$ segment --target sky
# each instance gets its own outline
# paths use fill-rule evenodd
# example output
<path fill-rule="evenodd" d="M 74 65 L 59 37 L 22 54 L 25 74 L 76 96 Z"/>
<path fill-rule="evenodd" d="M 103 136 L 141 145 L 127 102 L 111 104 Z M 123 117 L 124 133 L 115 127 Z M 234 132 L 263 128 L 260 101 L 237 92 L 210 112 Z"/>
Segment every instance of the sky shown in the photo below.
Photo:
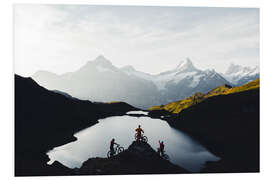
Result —
<path fill-rule="evenodd" d="M 39 70 L 44 70 L 59 74 L 75 71 L 88 62 L 95 59 L 98 55 L 103 55 L 118 67 L 131 65 L 137 70 L 153 74 L 157 74 L 161 72 L 175 68 L 180 61 L 188 57 L 198 69 L 214 69 L 219 72 L 225 72 L 231 63 L 252 67 L 259 64 L 259 8 L 221 8 L 199 7 L 175 7 L 135 6 L 105 6 L 83 5 L 50 5 L 14 4 L 14 67 L 15 73 L 25 76 L 30 76 Z"/>

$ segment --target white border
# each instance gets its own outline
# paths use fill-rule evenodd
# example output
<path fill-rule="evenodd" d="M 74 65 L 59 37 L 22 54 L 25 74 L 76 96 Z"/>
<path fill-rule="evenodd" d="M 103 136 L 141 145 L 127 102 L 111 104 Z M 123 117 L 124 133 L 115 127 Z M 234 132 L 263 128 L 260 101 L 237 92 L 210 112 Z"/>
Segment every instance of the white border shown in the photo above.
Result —
<path fill-rule="evenodd" d="M 270 26 L 270 10 L 269 1 L 265 0 L 182 0 L 99 0 L 1 0 L 0 7 L 0 49 L 1 61 L 0 79 L 1 87 L 0 100 L 1 130 L 0 130 L 1 144 L 0 173 L 1 179 L 14 179 L 14 127 L 14 86 L 12 46 L 13 28 L 12 4 L 17 3 L 51 4 L 83 4 L 116 5 L 135 5 L 168 6 L 181 6 L 212 7 L 255 7 L 260 8 L 261 18 L 260 50 L 261 54 L 260 58 L 261 86 L 261 115 L 260 119 L 261 127 L 261 173 L 227 174 L 204 174 L 182 175 L 160 175 L 132 176 L 91 176 L 69 177 L 30 177 L 20 178 L 21 180 L 28 179 L 55 179 L 59 180 L 64 179 L 87 179 L 91 178 L 98 179 L 103 179 L 107 178 L 114 179 L 128 179 L 148 178 L 161 179 L 168 178 L 177 179 L 181 178 L 186 179 L 222 179 L 226 180 L 230 178 L 237 179 L 253 180 L 254 179 L 269 179 L 270 171 L 270 156 L 269 139 L 270 119 L 267 112 L 270 100 L 269 96 L 270 92 L 269 85 L 269 72 L 268 68 L 270 68 L 269 63 L 270 55 L 269 57 L 270 46 L 269 42 Z"/>

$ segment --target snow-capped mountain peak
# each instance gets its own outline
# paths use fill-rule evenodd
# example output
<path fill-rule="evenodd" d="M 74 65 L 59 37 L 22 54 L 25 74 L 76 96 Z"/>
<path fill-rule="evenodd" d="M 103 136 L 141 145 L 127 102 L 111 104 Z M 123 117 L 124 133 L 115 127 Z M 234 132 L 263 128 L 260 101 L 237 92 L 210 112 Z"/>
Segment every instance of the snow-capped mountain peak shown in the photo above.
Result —
<path fill-rule="evenodd" d="M 253 67 L 255 68 L 249 67 L 245 67 L 240 65 L 236 65 L 232 63 L 228 68 L 224 75 L 225 78 L 231 82 L 236 85 L 242 85 L 258 78 L 259 78 L 259 67 L 257 66 Z"/>
<path fill-rule="evenodd" d="M 226 74 L 230 74 L 238 72 L 243 69 L 243 67 L 239 65 L 236 65 L 233 63 L 232 62 L 225 73 Z"/>
<path fill-rule="evenodd" d="M 103 56 L 101 55 L 99 55 L 96 59 L 92 61 L 94 63 L 98 65 L 105 66 L 112 66 L 112 63 L 107 59 Z"/>
<path fill-rule="evenodd" d="M 118 68 L 113 65 L 109 60 L 104 57 L 104 56 L 101 55 L 97 57 L 94 60 L 90 61 L 89 61 L 83 66 L 78 70 L 78 72 L 88 74 L 92 72 L 90 71 L 96 70 L 101 73 L 106 72 L 118 72 Z"/>
<path fill-rule="evenodd" d="M 213 69 L 208 69 L 204 70 L 205 73 L 209 75 L 211 74 L 215 74 L 217 72 Z"/>
<path fill-rule="evenodd" d="M 175 71 L 180 72 L 187 72 L 196 70 L 196 69 L 193 64 L 189 58 L 184 59 L 186 60 L 180 61 L 180 62 L 176 68 Z"/>

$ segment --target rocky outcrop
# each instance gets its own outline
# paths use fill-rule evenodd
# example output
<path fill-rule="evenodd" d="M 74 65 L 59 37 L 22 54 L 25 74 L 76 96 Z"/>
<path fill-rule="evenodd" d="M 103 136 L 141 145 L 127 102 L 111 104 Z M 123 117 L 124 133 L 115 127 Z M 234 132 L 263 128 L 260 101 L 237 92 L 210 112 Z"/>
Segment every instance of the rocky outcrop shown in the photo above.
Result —
<path fill-rule="evenodd" d="M 83 163 L 82 167 L 76 172 L 81 175 L 98 174 L 108 175 L 127 174 L 158 174 L 181 173 L 188 173 L 188 171 L 178 166 L 171 163 L 171 162 L 160 157 L 148 143 L 140 142 L 134 142 L 128 147 L 128 149 L 117 155 L 113 157 L 109 158 L 93 158 L 89 159 Z"/>

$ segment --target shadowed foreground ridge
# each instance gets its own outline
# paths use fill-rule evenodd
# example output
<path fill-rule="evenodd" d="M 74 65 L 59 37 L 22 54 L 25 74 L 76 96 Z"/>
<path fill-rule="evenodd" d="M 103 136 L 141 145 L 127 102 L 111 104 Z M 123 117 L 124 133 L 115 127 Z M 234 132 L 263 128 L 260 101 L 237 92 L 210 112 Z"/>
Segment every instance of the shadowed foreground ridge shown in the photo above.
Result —
<path fill-rule="evenodd" d="M 135 174 L 188 173 L 184 169 L 160 158 L 148 144 L 138 144 L 135 142 L 124 152 L 110 159 L 104 158 L 92 158 L 83 163 L 81 169 L 70 169 L 58 162 L 55 162 L 50 166 L 46 164 L 49 160 L 46 152 L 53 148 L 76 140 L 73 134 L 98 122 L 98 119 L 111 116 L 124 115 L 129 111 L 139 110 L 123 102 L 101 103 L 95 103 L 71 98 L 58 92 L 49 91 L 39 85 L 30 78 L 25 78 L 15 75 L 15 176 L 77 175 L 84 174 Z M 181 109 L 181 113 L 173 113 L 163 109 L 148 112 L 151 117 L 157 117 L 165 120 L 172 126 L 186 132 L 195 138 L 213 153 L 222 159 L 217 162 L 208 162 L 203 172 L 259 172 L 259 79 L 246 85 L 234 88 L 226 85 L 214 90 L 210 96 L 200 101 L 193 103 L 187 108 Z"/>
<path fill-rule="evenodd" d="M 25 78 L 15 75 L 15 176 L 54 175 L 63 174 L 62 170 L 66 168 L 60 168 L 61 170 L 56 170 L 46 164 L 49 159 L 46 153 L 53 148 L 76 140 L 73 134 L 98 122 L 98 119 L 107 117 L 124 115 L 127 111 L 137 110 L 137 109 L 123 102 L 113 103 L 114 104 L 104 103 L 93 103 L 89 101 L 85 101 L 67 97 L 67 96 L 48 90 L 38 85 L 35 81 L 30 78 Z"/>
<path fill-rule="evenodd" d="M 102 174 L 106 175 L 113 174 L 117 175 L 118 174 L 157 174 L 180 173 L 188 173 L 188 171 L 178 166 L 171 163 L 167 160 L 165 160 L 158 155 L 151 146 L 147 143 L 134 141 L 128 148 L 128 149 L 117 155 L 111 158 L 93 158 L 89 159 L 83 163 L 82 167 L 78 170 L 79 174 L 87 175 L 90 174 Z"/>

